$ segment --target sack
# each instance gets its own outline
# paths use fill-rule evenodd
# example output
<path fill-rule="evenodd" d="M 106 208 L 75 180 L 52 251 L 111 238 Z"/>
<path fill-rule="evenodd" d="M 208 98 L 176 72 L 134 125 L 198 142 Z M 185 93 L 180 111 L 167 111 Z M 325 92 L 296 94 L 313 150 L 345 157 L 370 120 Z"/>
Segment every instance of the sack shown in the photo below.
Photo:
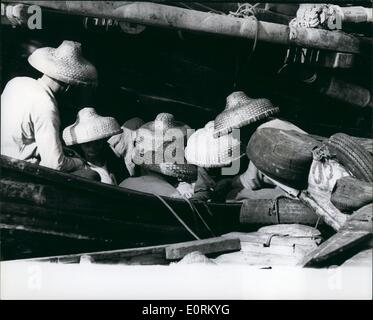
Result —
<path fill-rule="evenodd" d="M 338 210 L 331 202 L 331 193 L 338 179 L 349 176 L 349 174 L 343 166 L 331 158 L 329 151 L 325 145 L 313 151 L 314 159 L 311 166 L 308 179 L 308 186 L 307 191 L 308 193 L 322 210 L 320 211 L 316 210 L 319 215 L 321 214 L 325 222 L 337 230 L 345 223 L 347 216 Z M 325 214 L 320 213 L 323 210 Z"/>

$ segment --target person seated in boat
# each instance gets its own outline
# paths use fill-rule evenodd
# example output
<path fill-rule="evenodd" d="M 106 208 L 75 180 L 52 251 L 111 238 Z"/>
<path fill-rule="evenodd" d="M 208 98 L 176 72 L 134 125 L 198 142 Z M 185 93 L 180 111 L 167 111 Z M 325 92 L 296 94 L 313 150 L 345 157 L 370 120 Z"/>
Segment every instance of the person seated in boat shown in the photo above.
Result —
<path fill-rule="evenodd" d="M 138 129 L 136 136 L 136 145 L 133 156 L 133 162 L 141 168 L 141 176 L 124 180 L 120 185 L 122 187 L 148 193 L 154 193 L 158 195 L 179 198 L 190 198 L 193 193 L 193 183 L 197 177 L 197 167 L 186 162 L 184 155 L 184 148 L 187 135 L 187 130 L 191 128 L 183 123 L 175 121 L 173 114 L 162 113 L 157 116 L 155 120 L 145 124 Z"/>
<path fill-rule="evenodd" d="M 141 119 L 136 117 L 126 121 L 121 127 L 123 131 L 122 133 L 113 136 L 109 138 L 108 142 L 115 154 L 123 160 L 126 167 L 131 177 L 139 175 L 137 171 L 138 168 L 132 160 L 132 156 L 134 152 L 137 132 L 137 129 L 141 127 L 145 122 Z"/>
<path fill-rule="evenodd" d="M 192 163 L 199 165 L 198 175 L 198 179 L 195 186 L 195 192 L 194 199 L 203 200 L 225 201 L 225 199 L 235 199 L 237 194 L 242 197 L 245 192 L 241 189 L 251 190 L 248 194 L 253 190 L 264 188 L 274 188 L 275 184 L 257 169 L 246 157 L 238 159 L 238 155 L 242 156 L 242 148 L 246 146 L 252 135 L 258 128 L 273 127 L 290 130 L 292 129 L 301 130 L 301 129 L 286 121 L 270 118 L 279 112 L 279 108 L 275 107 L 268 99 L 254 99 L 250 98 L 242 91 L 232 92 L 227 98 L 225 110 L 221 113 L 203 129 L 198 130 L 188 141 L 187 152 L 187 159 Z M 222 172 L 213 168 L 222 168 L 228 164 L 235 162 L 238 167 L 238 171 L 235 176 L 228 176 Z M 235 149 L 236 157 L 232 157 Z M 229 146 L 225 149 L 224 150 L 224 146 Z M 232 159 L 227 156 L 230 155 Z"/>
<path fill-rule="evenodd" d="M 245 195 L 252 195 L 254 191 L 267 188 L 277 188 L 278 183 L 268 177 L 255 167 L 252 161 L 250 161 L 246 171 L 239 175 L 235 177 L 232 183 L 235 189 L 239 192 L 236 197 L 237 199 L 241 199 L 245 197 Z M 279 119 L 272 119 L 259 125 L 255 130 L 266 128 L 272 128 L 286 130 L 293 130 L 300 133 L 306 134 L 307 133 L 297 126 L 287 121 Z"/>
<path fill-rule="evenodd" d="M 122 132 L 121 128 L 115 119 L 111 117 L 103 117 L 97 114 L 95 109 L 87 106 L 79 111 L 76 122 L 63 130 L 63 138 L 67 146 L 71 147 L 82 156 L 87 167 L 98 174 L 102 183 L 116 185 L 130 175 L 124 164 L 116 155 L 110 147 L 107 141 L 109 138 Z"/>
<path fill-rule="evenodd" d="M 37 49 L 29 56 L 28 60 L 31 65 L 43 74 L 38 80 L 28 77 L 16 77 L 8 82 L 1 96 L 1 154 L 18 159 L 33 162 L 54 169 L 66 172 L 72 172 L 82 168 L 83 164 L 82 160 L 76 157 L 69 157 L 64 154 L 60 134 L 60 122 L 58 102 L 68 91 L 71 87 L 92 86 L 97 85 L 97 72 L 94 66 L 82 56 L 80 43 L 71 41 L 63 41 L 61 45 L 57 48 L 46 47 Z"/>

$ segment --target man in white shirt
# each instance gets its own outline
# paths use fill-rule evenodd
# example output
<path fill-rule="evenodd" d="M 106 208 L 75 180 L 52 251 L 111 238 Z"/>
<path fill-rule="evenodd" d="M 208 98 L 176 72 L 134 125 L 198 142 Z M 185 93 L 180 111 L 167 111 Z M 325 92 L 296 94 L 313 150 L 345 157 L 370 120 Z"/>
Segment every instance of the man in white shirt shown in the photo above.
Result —
<path fill-rule="evenodd" d="M 69 86 L 93 85 L 97 84 L 97 73 L 95 67 L 81 56 L 81 44 L 73 41 L 65 41 L 57 48 L 42 48 L 35 50 L 28 60 L 33 67 L 43 73 L 42 77 L 37 80 L 27 77 L 16 77 L 8 82 L 1 96 L 1 154 L 22 160 L 30 161 L 54 169 L 67 172 L 71 172 L 82 167 L 83 163 L 81 159 L 64 156 L 60 136 L 60 119 L 56 96 L 62 94 L 68 90 Z"/>

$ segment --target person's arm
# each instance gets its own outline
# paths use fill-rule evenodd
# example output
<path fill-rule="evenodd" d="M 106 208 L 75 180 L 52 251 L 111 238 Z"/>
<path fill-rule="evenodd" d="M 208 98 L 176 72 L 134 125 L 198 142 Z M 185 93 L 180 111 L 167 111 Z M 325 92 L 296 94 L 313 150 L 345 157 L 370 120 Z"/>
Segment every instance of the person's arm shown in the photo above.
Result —
<path fill-rule="evenodd" d="M 45 109 L 33 115 L 34 134 L 37 147 L 41 160 L 40 165 L 54 169 L 67 172 L 74 171 L 83 165 L 83 163 L 80 159 L 67 157 L 64 155 L 59 135 L 59 129 L 60 125 L 58 112 L 44 108 Z"/>
<path fill-rule="evenodd" d="M 256 168 L 252 161 L 250 161 L 248 168 L 244 173 L 239 176 L 239 179 L 242 186 L 247 189 L 256 190 L 264 188 L 266 186 L 272 185 L 273 187 L 273 183 L 266 178 L 265 175 Z"/>

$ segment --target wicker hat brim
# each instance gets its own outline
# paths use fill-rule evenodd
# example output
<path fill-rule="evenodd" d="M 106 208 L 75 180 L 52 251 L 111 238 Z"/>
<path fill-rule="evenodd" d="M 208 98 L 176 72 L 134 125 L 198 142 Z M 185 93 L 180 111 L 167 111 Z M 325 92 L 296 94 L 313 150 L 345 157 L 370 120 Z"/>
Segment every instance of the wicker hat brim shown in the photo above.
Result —
<path fill-rule="evenodd" d="M 162 165 L 154 164 L 144 164 L 143 167 L 155 172 L 157 172 L 167 176 L 172 177 L 183 180 L 190 181 L 194 181 L 197 179 L 197 175 L 198 171 L 196 166 L 191 164 L 180 164 L 166 163 L 162 163 Z"/>
<path fill-rule="evenodd" d="M 97 71 L 94 65 L 82 57 L 81 56 L 79 61 L 73 61 L 70 59 L 64 59 L 55 56 L 56 48 L 46 47 L 44 48 L 40 48 L 36 50 L 29 56 L 28 61 L 34 68 L 52 78 L 65 83 L 73 85 L 92 86 L 97 84 Z"/>
<path fill-rule="evenodd" d="M 243 106 L 242 106 L 226 110 L 217 116 L 214 122 L 214 127 L 215 129 L 213 135 L 214 138 L 230 133 L 234 129 L 238 129 L 269 117 L 276 114 L 280 111 L 278 107 L 273 106 L 269 100 L 265 99 L 257 99 Z M 221 119 L 230 119 L 230 121 L 226 121 L 226 123 L 222 123 Z"/>
<path fill-rule="evenodd" d="M 242 158 L 245 154 L 246 153 L 242 153 L 237 157 L 233 158 L 230 160 L 225 162 L 213 163 L 214 162 L 206 163 L 202 162 L 195 159 L 189 159 L 187 156 L 188 152 L 185 152 L 186 160 L 190 163 L 197 166 L 205 168 L 222 168 L 228 166 L 232 164 L 232 162 L 236 161 Z"/>
<path fill-rule="evenodd" d="M 75 139 L 74 137 L 74 133 L 71 133 L 72 140 L 68 140 L 64 138 L 65 144 L 68 146 L 81 144 L 90 142 L 103 139 L 109 138 L 115 135 L 119 134 L 123 132 L 122 128 L 119 129 L 114 131 L 107 132 L 102 134 L 95 135 L 94 137 L 86 138 L 77 138 L 75 134 Z M 70 128 L 66 128 L 65 130 L 71 130 Z"/>

